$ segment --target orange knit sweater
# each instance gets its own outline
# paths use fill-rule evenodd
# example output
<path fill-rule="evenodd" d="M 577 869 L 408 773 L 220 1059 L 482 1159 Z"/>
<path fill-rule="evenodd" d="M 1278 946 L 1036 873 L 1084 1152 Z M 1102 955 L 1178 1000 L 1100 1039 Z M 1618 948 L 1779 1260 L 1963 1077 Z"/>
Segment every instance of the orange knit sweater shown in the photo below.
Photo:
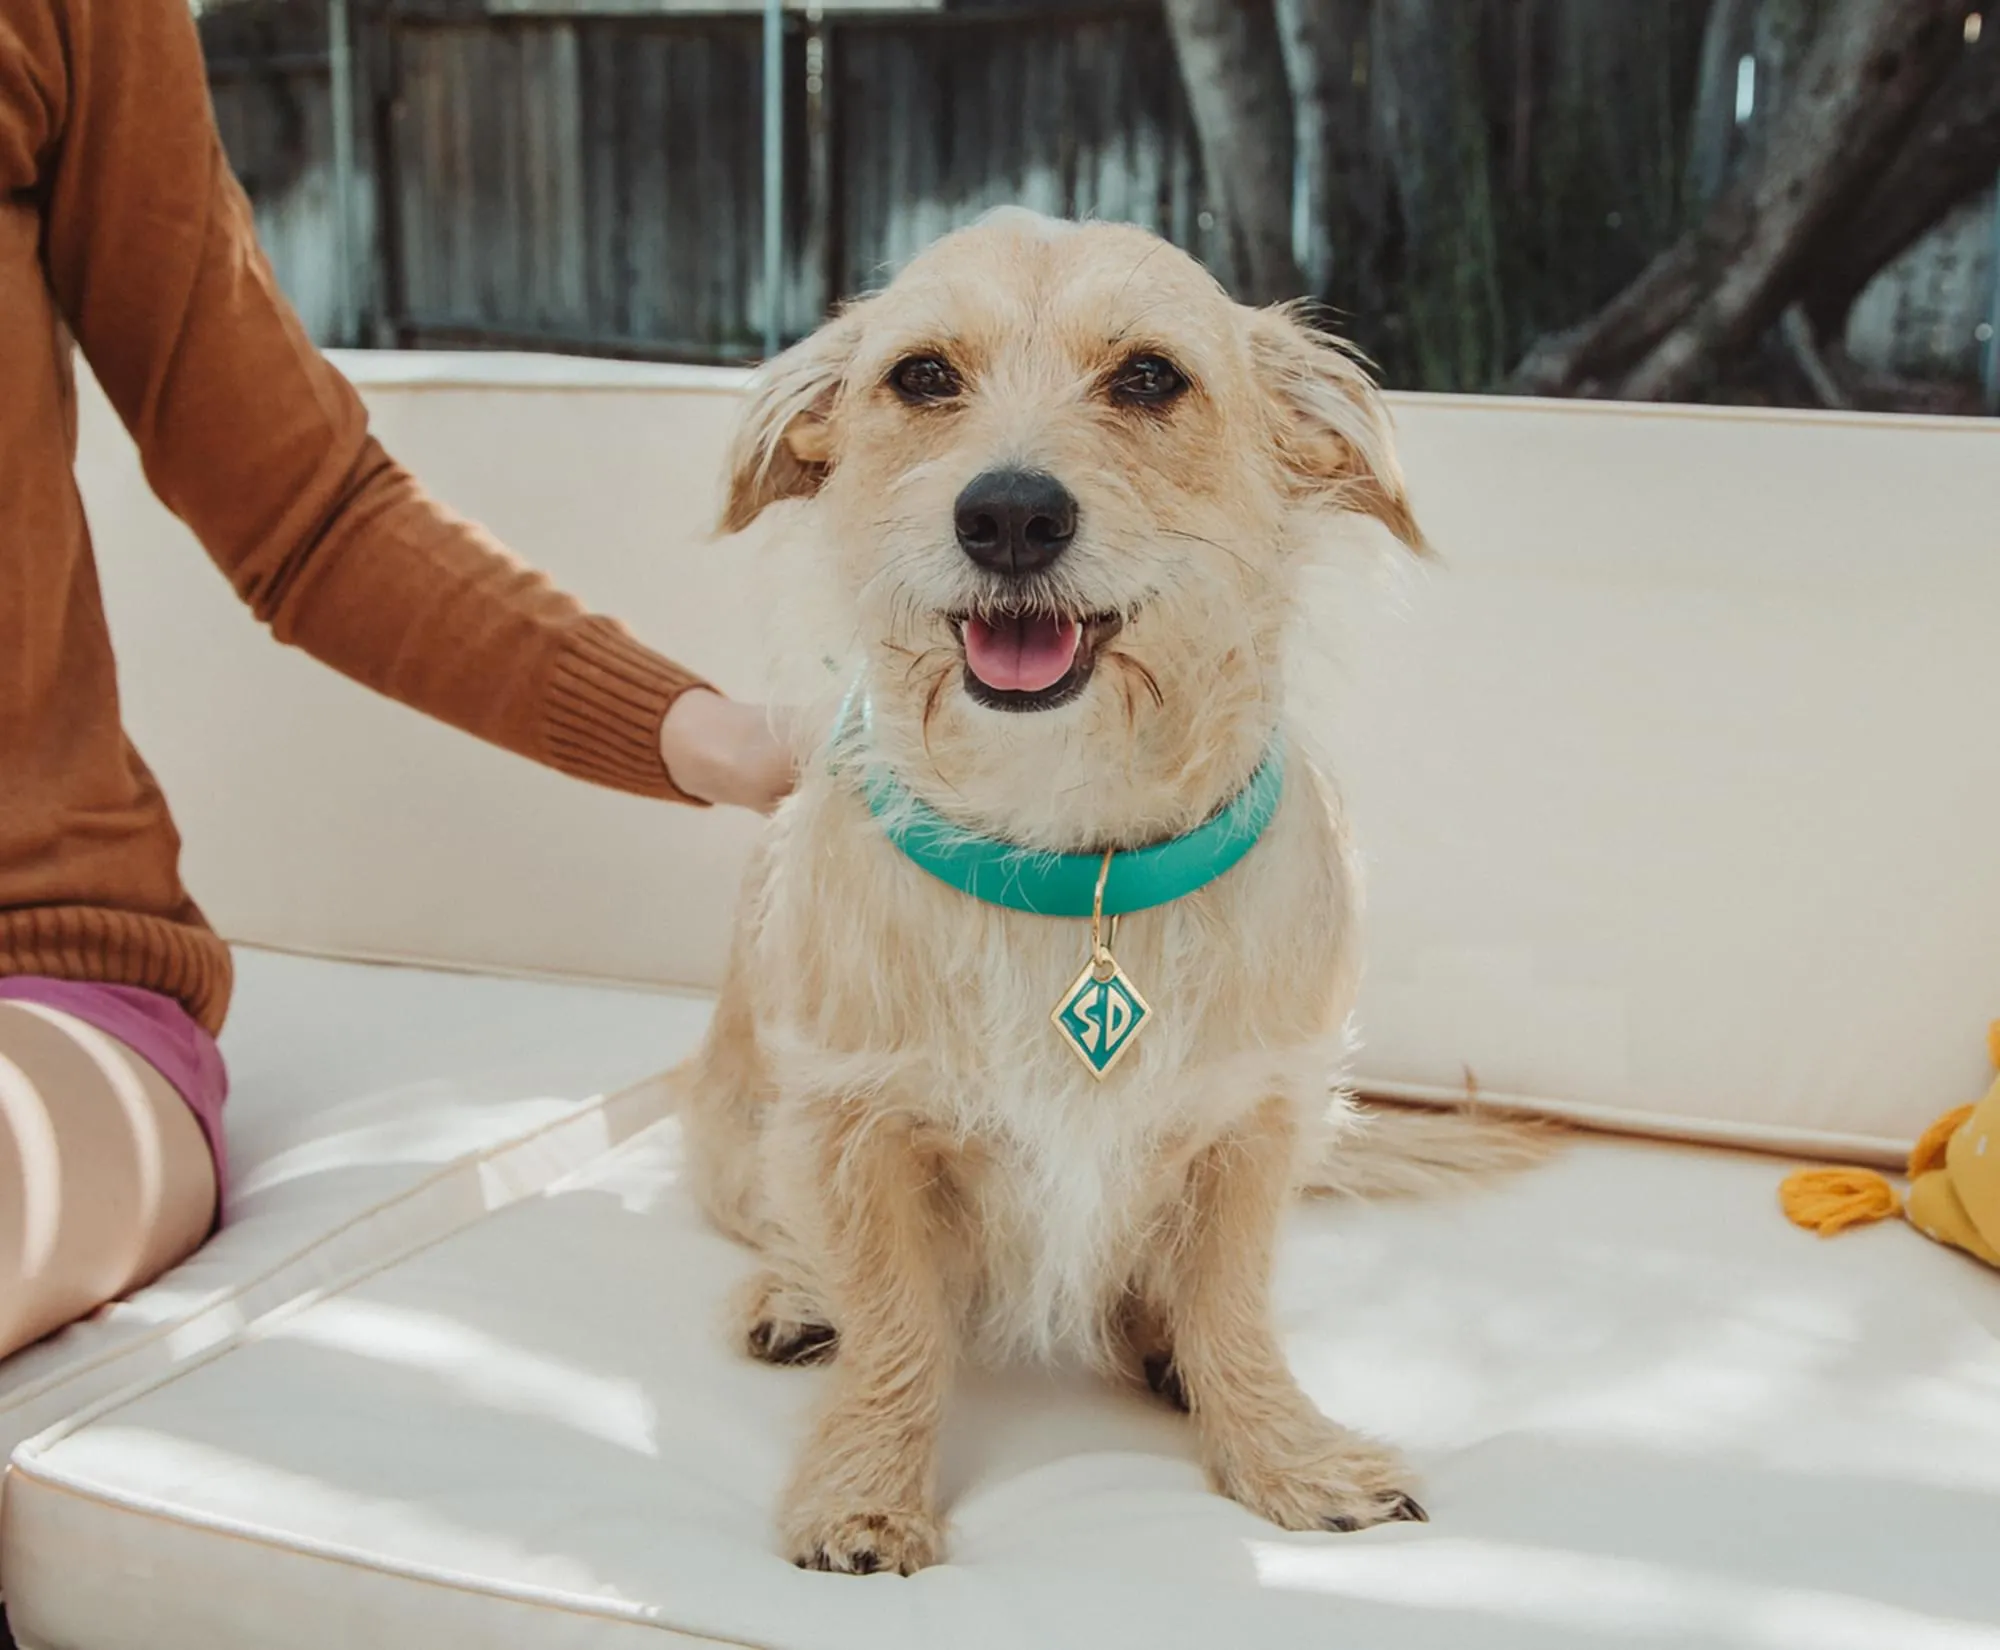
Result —
<path fill-rule="evenodd" d="M 39 974 L 142 986 L 178 997 L 207 1028 L 220 1027 L 231 986 L 228 953 L 181 886 L 177 835 L 157 785 L 121 727 L 113 660 L 73 467 L 76 426 L 69 338 L 74 337 L 137 444 L 153 489 L 193 529 L 249 608 L 277 636 L 371 687 L 488 740 L 580 777 L 653 796 L 676 798 L 658 746 L 665 709 L 694 679 L 570 600 L 424 494 L 372 439 L 358 395 L 310 343 L 276 286 L 217 138 L 189 0 L 0 0 L 0 975 Z"/>

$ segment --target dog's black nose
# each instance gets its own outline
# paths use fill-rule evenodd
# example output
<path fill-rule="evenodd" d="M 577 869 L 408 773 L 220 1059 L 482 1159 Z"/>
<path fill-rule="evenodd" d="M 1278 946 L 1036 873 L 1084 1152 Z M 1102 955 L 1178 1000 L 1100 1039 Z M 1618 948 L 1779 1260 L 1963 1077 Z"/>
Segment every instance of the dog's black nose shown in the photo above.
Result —
<path fill-rule="evenodd" d="M 1001 576 L 1024 577 L 1048 568 L 1067 550 L 1076 532 L 1077 502 L 1062 482 L 1045 472 L 998 468 L 981 474 L 966 485 L 955 502 L 955 526 L 958 543 L 968 557 L 980 566 Z"/>

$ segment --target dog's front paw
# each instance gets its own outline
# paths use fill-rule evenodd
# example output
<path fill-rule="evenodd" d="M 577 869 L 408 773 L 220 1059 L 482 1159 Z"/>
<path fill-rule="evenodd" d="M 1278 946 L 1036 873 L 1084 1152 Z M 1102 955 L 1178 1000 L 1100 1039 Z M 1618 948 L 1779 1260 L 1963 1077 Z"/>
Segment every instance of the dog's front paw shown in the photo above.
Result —
<path fill-rule="evenodd" d="M 794 1564 L 805 1569 L 847 1574 L 894 1573 L 908 1576 L 938 1561 L 942 1545 L 942 1530 L 935 1516 L 922 1510 L 879 1508 L 852 1508 L 793 1519 L 787 1541 Z"/>
<path fill-rule="evenodd" d="M 1408 1489 L 1415 1477 L 1396 1450 L 1354 1433 L 1329 1425 L 1326 1434 L 1304 1449 L 1251 1449 L 1214 1468 L 1219 1488 L 1251 1511 L 1286 1530 L 1349 1532 L 1392 1521 L 1427 1522 L 1427 1514 Z"/>

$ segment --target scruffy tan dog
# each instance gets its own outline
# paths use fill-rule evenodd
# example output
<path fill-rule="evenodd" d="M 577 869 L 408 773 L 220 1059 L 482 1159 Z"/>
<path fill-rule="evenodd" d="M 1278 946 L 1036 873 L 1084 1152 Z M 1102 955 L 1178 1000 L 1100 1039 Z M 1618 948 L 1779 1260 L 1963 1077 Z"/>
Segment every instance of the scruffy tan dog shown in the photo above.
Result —
<path fill-rule="evenodd" d="M 783 1541 L 799 1564 L 838 1571 L 918 1570 L 941 1552 L 933 1468 L 938 1421 L 955 1361 L 1080 1356 L 1161 1392 L 1190 1412 L 1215 1486 L 1287 1530 L 1346 1529 L 1423 1516 L 1398 1455 L 1322 1416 L 1288 1372 L 1270 1317 L 1269 1285 L 1279 1214 L 1297 1188 L 1388 1187 L 1508 1158 L 1520 1144 L 1486 1125 L 1445 1120 L 1408 1142 L 1347 1147 L 1354 1112 L 1331 1089 L 1356 978 L 1356 887 L 1337 802 L 1287 728 L 1282 682 L 1310 542 L 1342 511 L 1372 515 L 1412 549 L 1420 545 L 1377 391 L 1348 354 L 1286 312 L 1237 306 L 1194 261 L 1143 231 L 1004 213 L 952 236 L 764 370 L 732 452 L 724 527 L 739 530 L 778 500 L 810 499 L 805 527 L 831 571 L 858 696 L 760 847 L 713 1032 L 680 1079 L 694 1181 L 714 1220 L 763 1255 L 743 1325 L 752 1354 L 776 1364 L 833 1360 L 832 1388 L 783 1510 Z M 1275 805 L 1234 867 L 1169 902 L 1133 912 L 1095 953 L 1088 911 L 1039 916 L 973 896 L 916 862 L 896 838 L 917 816 L 1016 858 L 1025 885 L 1066 854 L 1115 855 L 1181 839 L 1274 793 Z M 1131 999 L 1094 999 L 1063 1032 L 1051 1008 L 1116 967 Z"/>

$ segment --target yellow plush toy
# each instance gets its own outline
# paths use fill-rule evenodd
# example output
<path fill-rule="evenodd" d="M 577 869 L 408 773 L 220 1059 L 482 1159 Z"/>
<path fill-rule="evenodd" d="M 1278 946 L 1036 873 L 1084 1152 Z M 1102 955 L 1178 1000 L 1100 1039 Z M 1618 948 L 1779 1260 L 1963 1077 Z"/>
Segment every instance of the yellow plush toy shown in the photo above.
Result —
<path fill-rule="evenodd" d="M 1904 1212 L 1912 1225 L 1934 1240 L 1960 1248 L 1992 1266 L 2000 1267 L 2000 1078 L 1983 1100 L 1947 1113 L 1924 1132 L 1909 1156 L 1907 1208 L 1887 1179 L 1866 1169 L 1824 1169 L 1800 1171 L 1785 1179 L 1781 1188 L 1781 1206 L 1794 1223 L 1827 1236 Z M 2000 1068 L 2000 1020 L 1988 1027 L 1989 1054 Z"/>

